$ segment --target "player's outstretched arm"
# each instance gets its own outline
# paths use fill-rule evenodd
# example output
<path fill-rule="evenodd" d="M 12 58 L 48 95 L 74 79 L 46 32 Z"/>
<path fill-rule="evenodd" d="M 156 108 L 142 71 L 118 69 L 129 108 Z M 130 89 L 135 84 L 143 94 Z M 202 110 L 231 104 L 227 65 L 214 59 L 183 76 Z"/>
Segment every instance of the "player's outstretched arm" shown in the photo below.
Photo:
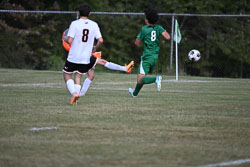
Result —
<path fill-rule="evenodd" d="M 101 37 L 102 38 L 98 38 L 98 40 L 96 46 L 94 46 L 92 51 L 93 53 L 97 51 L 96 50 L 100 47 L 103 42 L 103 38 Z"/>
<path fill-rule="evenodd" d="M 162 33 L 162 35 L 166 40 L 170 40 L 170 37 L 169 32 L 168 34 L 166 30 L 165 29 Z"/>
<path fill-rule="evenodd" d="M 135 43 L 136 46 L 140 46 L 141 41 L 140 40 L 139 38 L 136 38 Z"/>

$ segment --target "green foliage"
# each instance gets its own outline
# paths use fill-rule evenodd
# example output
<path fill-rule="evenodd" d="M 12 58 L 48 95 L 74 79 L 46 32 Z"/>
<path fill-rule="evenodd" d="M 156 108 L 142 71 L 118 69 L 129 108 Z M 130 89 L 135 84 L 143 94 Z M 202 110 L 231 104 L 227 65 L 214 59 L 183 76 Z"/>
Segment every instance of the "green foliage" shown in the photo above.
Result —
<path fill-rule="evenodd" d="M 178 19 L 183 39 L 179 46 L 179 70 L 190 75 L 230 77 L 250 77 L 250 51 L 249 47 L 250 43 L 250 18 L 188 17 L 179 16 L 174 18 Z M 70 25 L 71 21 L 76 20 L 76 14 L 33 14 L 11 13 L 0 13 L 0 46 L 1 50 L 0 55 L 1 60 L 0 67 L 43 69 L 62 69 L 58 66 L 63 63 L 67 54 L 63 49 L 61 43 L 61 36 L 63 31 Z M 161 0 L 155 1 L 147 0 L 143 1 L 123 0 L 119 1 L 111 0 L 88 0 L 84 1 L 91 5 L 93 11 L 128 12 L 142 12 L 147 8 L 154 7 L 161 13 L 229 14 L 242 14 L 250 12 L 249 2 L 245 0 L 234 3 L 224 0 L 220 1 L 216 0 L 206 1 L 192 0 L 194 1 L 176 0 L 169 1 Z M 142 47 L 138 48 L 134 45 L 135 38 L 144 24 L 144 16 L 96 15 L 91 14 L 90 19 L 95 20 L 99 25 L 104 39 L 104 43 L 100 49 L 103 53 L 103 58 L 116 63 L 121 64 L 127 63 L 131 60 L 135 60 L 137 68 L 143 49 Z M 83 1 L 56 0 L 58 1 L 29 1 L 5 0 L 0 3 L 1 9 L 32 10 L 51 10 L 76 11 L 78 6 Z M 160 73 L 169 73 L 173 74 L 174 71 L 169 71 L 170 57 L 170 42 L 160 39 L 160 47 L 161 47 L 158 65 L 156 71 Z M 190 50 L 195 48 L 201 52 L 202 58 L 198 64 L 192 63 L 187 59 L 187 55 Z M 158 24 L 162 25 L 171 34 L 171 16 L 161 16 Z"/>
<path fill-rule="evenodd" d="M 61 70 L 64 64 L 64 61 L 59 57 L 54 55 L 49 57 L 48 58 L 46 63 L 47 67 L 45 68 L 53 70 L 59 70 L 57 71 Z"/>

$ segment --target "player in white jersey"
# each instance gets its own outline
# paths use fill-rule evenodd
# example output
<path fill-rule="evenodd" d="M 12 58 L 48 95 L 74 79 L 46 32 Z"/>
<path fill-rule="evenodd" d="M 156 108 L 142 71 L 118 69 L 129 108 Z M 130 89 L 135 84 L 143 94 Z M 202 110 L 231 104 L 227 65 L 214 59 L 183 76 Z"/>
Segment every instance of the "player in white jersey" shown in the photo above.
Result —
<path fill-rule="evenodd" d="M 133 61 L 127 66 L 121 66 L 107 61 L 103 59 L 92 56 L 91 57 L 91 53 L 96 51 L 103 42 L 103 39 L 101 34 L 97 23 L 87 18 L 90 14 L 91 9 L 89 5 L 85 3 L 79 5 L 79 11 L 80 19 L 72 22 L 69 29 L 67 36 L 65 36 L 63 40 L 72 45 L 68 55 L 65 65 L 63 69 L 64 75 L 64 79 L 67 87 L 69 91 L 72 95 L 72 98 L 70 104 L 74 104 L 80 96 L 85 94 L 91 83 L 94 78 L 94 68 L 96 64 L 102 65 L 109 69 L 123 71 L 130 73 L 134 65 Z M 81 89 L 81 80 L 82 74 L 86 74 L 84 73 L 88 73 L 88 78 L 86 78 Z M 95 38 L 98 40 L 96 46 L 93 46 Z M 73 81 L 72 77 L 73 72 L 75 75 Z"/>
<path fill-rule="evenodd" d="M 68 36 L 74 38 L 71 48 L 69 52 L 67 60 L 73 63 L 82 64 L 89 64 L 90 62 L 90 57 L 91 55 L 94 42 L 94 39 L 98 39 L 98 42 L 102 43 L 103 41 L 99 28 L 96 22 L 93 21 L 88 19 L 82 19 L 82 18 L 72 22 L 69 29 Z"/>

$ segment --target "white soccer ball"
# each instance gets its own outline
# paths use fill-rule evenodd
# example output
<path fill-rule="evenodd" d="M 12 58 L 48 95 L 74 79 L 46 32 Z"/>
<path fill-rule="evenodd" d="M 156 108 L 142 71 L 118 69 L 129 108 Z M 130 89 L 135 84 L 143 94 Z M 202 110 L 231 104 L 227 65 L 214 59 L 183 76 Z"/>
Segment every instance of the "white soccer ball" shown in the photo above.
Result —
<path fill-rule="evenodd" d="M 189 60 L 194 61 L 196 62 L 200 60 L 201 56 L 199 51 L 195 49 L 194 49 L 190 51 L 188 55 L 189 59 Z"/>

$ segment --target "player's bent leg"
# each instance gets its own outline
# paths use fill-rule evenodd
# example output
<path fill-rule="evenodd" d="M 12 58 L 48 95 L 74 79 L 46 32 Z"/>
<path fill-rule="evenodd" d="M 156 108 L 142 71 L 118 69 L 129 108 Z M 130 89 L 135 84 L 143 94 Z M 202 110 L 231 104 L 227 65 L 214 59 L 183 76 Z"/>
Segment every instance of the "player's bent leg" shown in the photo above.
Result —
<path fill-rule="evenodd" d="M 74 83 L 76 93 L 80 94 L 79 93 L 81 88 L 81 79 L 82 75 L 77 73 L 75 73 L 74 81 L 75 85 Z"/>
<path fill-rule="evenodd" d="M 92 69 L 91 68 L 88 72 L 88 78 L 85 79 L 83 84 L 82 87 L 82 88 L 79 94 L 80 96 L 84 96 L 89 88 L 91 84 L 93 79 L 94 79 L 94 70 Z"/>
<path fill-rule="evenodd" d="M 131 72 L 134 66 L 134 61 L 131 61 L 129 64 L 129 65 L 122 66 L 111 62 L 109 62 L 103 59 L 98 59 L 97 63 L 98 65 L 102 65 L 107 68 L 111 70 L 123 71 L 128 73 L 132 73 Z"/>
<path fill-rule="evenodd" d="M 76 73 L 75 72 L 74 80 L 75 84 L 76 84 L 80 85 L 81 83 L 82 74 Z"/>
<path fill-rule="evenodd" d="M 92 67 L 88 72 L 88 79 L 92 81 L 93 81 L 95 76 L 94 69 Z"/>
<path fill-rule="evenodd" d="M 139 93 L 143 86 L 143 84 L 139 84 L 137 83 L 134 91 L 133 92 L 133 96 L 137 96 Z"/>
<path fill-rule="evenodd" d="M 76 93 L 75 86 L 73 79 L 70 79 L 66 81 L 66 86 L 71 95 L 74 95 L 72 94 Z"/>
<path fill-rule="evenodd" d="M 74 81 L 71 79 L 70 79 L 66 81 L 66 85 L 70 93 L 73 95 L 71 100 L 70 103 L 71 105 L 75 103 L 79 98 L 79 94 L 76 92 L 75 87 Z"/>
<path fill-rule="evenodd" d="M 81 89 L 81 85 L 77 84 L 73 85 L 75 86 L 75 90 L 77 94 L 78 92 L 78 95 Z"/>
<path fill-rule="evenodd" d="M 103 66 L 111 70 L 123 71 L 126 72 L 126 70 L 127 70 L 125 66 L 121 66 L 117 64 L 110 62 L 108 62 Z"/>
<path fill-rule="evenodd" d="M 81 87 L 81 83 L 82 73 L 78 72 L 76 72 L 74 78 L 75 86 L 75 90 L 78 95 L 78 96 L 75 101 L 76 105 L 78 102 L 77 100 L 79 99 L 79 95 Z"/>
<path fill-rule="evenodd" d="M 150 84 L 156 82 L 156 77 L 146 77 L 146 76 L 142 78 L 141 81 L 143 84 Z"/>
<path fill-rule="evenodd" d="M 72 73 L 69 74 L 64 72 L 63 75 L 65 83 L 70 79 L 72 79 Z"/>
<path fill-rule="evenodd" d="M 138 74 L 137 77 L 137 84 L 144 84 L 142 82 L 142 78 L 146 76 L 145 74 Z"/>
<path fill-rule="evenodd" d="M 98 57 L 97 61 L 97 65 L 101 65 L 104 66 L 107 62 L 107 61 L 103 59 L 99 59 Z"/>
<path fill-rule="evenodd" d="M 82 88 L 79 94 L 81 96 L 85 96 L 85 95 L 87 92 L 92 82 L 89 78 L 86 78 L 83 83 Z"/>
<path fill-rule="evenodd" d="M 145 78 L 145 74 L 138 74 L 137 77 L 137 83 L 134 91 L 132 88 L 129 88 L 129 93 L 130 93 L 132 97 L 136 97 L 139 93 L 141 89 L 143 86 L 142 81 L 141 81 L 144 76 Z"/>

